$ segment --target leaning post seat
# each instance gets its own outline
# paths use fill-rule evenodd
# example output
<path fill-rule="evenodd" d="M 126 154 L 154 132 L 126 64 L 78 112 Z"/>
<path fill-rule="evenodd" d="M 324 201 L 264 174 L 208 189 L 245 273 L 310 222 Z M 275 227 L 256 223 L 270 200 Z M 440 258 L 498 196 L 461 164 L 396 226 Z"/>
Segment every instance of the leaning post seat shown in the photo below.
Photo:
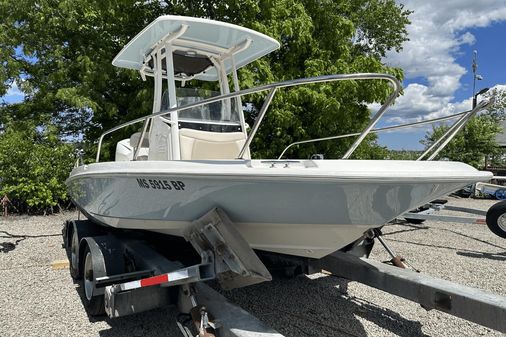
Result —
<path fill-rule="evenodd" d="M 241 132 L 212 132 L 183 128 L 179 130 L 180 140 L 181 160 L 188 160 L 222 159 L 236 159 L 245 142 L 246 138 L 245 134 Z M 249 150 L 247 150 L 245 154 L 244 158 L 249 159 L 250 157 Z"/>
<path fill-rule="evenodd" d="M 129 161 L 133 160 L 134 153 L 135 151 L 135 147 L 139 144 L 139 140 L 142 132 L 137 132 L 132 134 L 130 138 L 124 139 L 118 142 L 116 146 L 115 157 L 115 161 Z M 137 160 L 146 160 L 148 155 L 149 141 L 147 137 L 145 136 L 141 144 L 141 148 L 139 152 Z"/>

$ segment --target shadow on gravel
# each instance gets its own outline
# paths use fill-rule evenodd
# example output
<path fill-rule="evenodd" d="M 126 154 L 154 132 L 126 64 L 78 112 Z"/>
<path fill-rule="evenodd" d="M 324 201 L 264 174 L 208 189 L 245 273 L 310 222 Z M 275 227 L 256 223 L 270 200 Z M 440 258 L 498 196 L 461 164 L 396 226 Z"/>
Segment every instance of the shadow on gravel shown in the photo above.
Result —
<path fill-rule="evenodd" d="M 504 252 L 493 253 L 483 252 L 477 251 L 467 250 L 460 248 L 430 244 L 427 244 L 418 242 L 403 240 L 399 240 L 388 238 L 389 241 L 412 244 L 415 245 L 425 247 L 438 248 L 457 251 L 456 252 L 457 255 L 476 258 L 485 258 L 493 260 L 506 261 L 506 248 Z M 492 244 L 490 245 L 503 249 L 502 247 Z"/>
<path fill-rule="evenodd" d="M 357 315 L 389 331 L 394 335 L 398 336 L 429 337 L 422 332 L 422 326 L 421 322 L 408 320 L 403 317 L 398 313 L 394 311 L 380 307 L 375 304 L 364 299 L 356 298 L 350 298 L 351 301 L 357 304 L 359 308 L 363 307 L 362 312 L 357 313 Z"/>
<path fill-rule="evenodd" d="M 285 336 L 295 337 L 302 336 L 332 336 L 336 337 L 349 336 L 366 336 L 367 333 L 360 319 L 366 320 L 383 329 L 389 331 L 394 335 L 405 337 L 419 337 L 426 336 L 422 331 L 421 322 L 408 320 L 395 311 L 380 307 L 375 304 L 364 299 L 342 295 L 337 287 L 346 287 L 348 281 L 331 276 L 323 277 L 314 280 L 302 275 L 292 279 L 274 279 L 273 281 L 230 291 L 221 291 L 230 301 L 240 306 Z M 170 306 L 134 315 L 112 319 L 106 316 L 94 317 L 87 312 L 90 323 L 105 322 L 110 328 L 100 331 L 99 336 L 104 337 L 143 336 L 147 337 L 168 336 L 179 336 L 180 333 L 175 323 L 178 312 L 174 306 Z M 76 288 L 85 309 L 84 300 L 84 290 L 80 284 Z"/>
<path fill-rule="evenodd" d="M 173 307 L 168 307 L 166 308 L 158 309 L 137 314 L 137 315 L 122 317 L 113 319 L 103 318 L 110 327 L 109 329 L 99 331 L 99 337 L 161 337 L 182 336 L 176 324 L 176 320 L 177 310 Z"/>
<path fill-rule="evenodd" d="M 174 306 L 170 306 L 140 313 L 139 314 L 111 319 L 107 315 L 99 316 L 91 316 L 85 306 L 85 297 L 84 290 L 79 281 L 73 281 L 77 285 L 76 290 L 81 300 L 83 307 L 87 314 L 89 322 L 93 324 L 103 322 L 107 323 L 110 328 L 99 331 L 99 336 L 104 337 L 157 337 L 182 336 L 176 324 L 176 319 L 178 312 Z"/>
<path fill-rule="evenodd" d="M 88 317 L 88 320 L 92 323 L 105 320 L 107 316 L 101 316 L 97 317 L 91 316 L 85 304 L 85 296 L 84 289 L 82 285 L 82 281 L 73 279 L 73 282 L 76 286 L 76 291 L 78 294 L 82 304 L 83 310 L 85 310 Z"/>
<path fill-rule="evenodd" d="M 408 320 L 396 312 L 379 307 L 374 304 L 363 299 L 342 295 L 337 287 L 346 286 L 347 280 L 330 276 L 318 278 L 313 280 L 303 275 L 292 279 L 276 279 L 270 282 L 235 290 L 222 292 L 228 299 L 248 311 L 285 336 L 366 336 L 367 332 L 358 317 L 366 320 L 390 332 L 394 335 L 409 337 L 414 336 L 427 336 L 421 331 L 421 322 Z"/>
<path fill-rule="evenodd" d="M 466 251 L 457 251 L 456 254 L 459 255 L 467 257 L 487 259 L 499 261 L 506 261 L 506 252 L 494 253 L 488 253 L 484 252 L 474 251 L 464 250 Z"/>
<path fill-rule="evenodd" d="M 410 229 L 405 229 L 381 234 L 384 236 L 389 236 L 401 233 L 410 232 L 421 230 L 425 230 L 430 229 L 430 227 L 423 225 L 413 225 L 396 223 L 396 225 L 410 227 Z"/>
<path fill-rule="evenodd" d="M 445 246 L 432 244 L 428 244 L 419 242 L 405 240 L 401 240 L 389 238 L 388 237 L 388 241 L 412 244 L 418 246 L 436 248 L 441 248 L 451 250 L 460 250 L 460 248 Z"/>
<path fill-rule="evenodd" d="M 506 250 L 506 247 L 503 247 L 499 245 L 474 237 L 457 231 L 448 229 L 437 229 L 440 230 L 450 232 L 459 236 L 461 236 L 478 242 L 483 243 L 490 246 L 501 249 Z"/>

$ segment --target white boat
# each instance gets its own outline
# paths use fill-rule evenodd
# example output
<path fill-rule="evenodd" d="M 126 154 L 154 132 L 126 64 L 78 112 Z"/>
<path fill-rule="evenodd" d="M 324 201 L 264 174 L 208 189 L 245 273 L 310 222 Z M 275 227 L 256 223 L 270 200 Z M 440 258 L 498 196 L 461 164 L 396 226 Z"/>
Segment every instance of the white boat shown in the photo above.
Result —
<path fill-rule="evenodd" d="M 155 88 L 152 114 L 120 125 L 104 133 L 100 139 L 96 163 L 75 167 L 67 181 L 70 196 L 78 208 L 90 219 L 97 223 L 122 229 L 139 229 L 180 236 L 188 225 L 214 207 L 221 207 L 253 249 L 299 256 L 320 258 L 342 248 L 359 239 L 371 228 L 380 227 L 403 213 L 472 183 L 490 180 L 492 173 L 479 171 L 463 163 L 444 161 L 372 161 L 348 159 L 399 93 L 401 86 L 393 76 L 380 74 L 359 74 L 331 75 L 277 83 L 240 91 L 237 75 L 237 69 L 279 48 L 279 43 L 268 36 L 242 27 L 212 20 L 175 16 L 162 16 L 154 21 L 128 43 L 112 62 L 116 66 L 138 70 L 143 78 L 154 77 Z M 344 156 L 338 160 L 250 160 L 249 146 L 276 91 L 280 88 L 305 84 L 342 80 L 387 80 L 393 85 L 393 92 Z M 142 129 L 117 144 L 115 162 L 100 162 L 100 150 L 104 137 L 118 130 L 142 122 Z M 266 101 L 250 131 L 244 120 L 241 96 L 268 90 Z M 175 82 L 190 83 L 194 80 L 218 81 L 221 95 L 205 97 L 206 91 L 195 89 L 178 92 Z M 446 136 L 451 138 L 472 114 L 483 108 L 483 104 L 462 117 Z M 450 140 L 443 140 L 439 148 L 431 147 L 432 157 Z M 232 78 L 234 92 L 229 92 L 229 74 Z"/>

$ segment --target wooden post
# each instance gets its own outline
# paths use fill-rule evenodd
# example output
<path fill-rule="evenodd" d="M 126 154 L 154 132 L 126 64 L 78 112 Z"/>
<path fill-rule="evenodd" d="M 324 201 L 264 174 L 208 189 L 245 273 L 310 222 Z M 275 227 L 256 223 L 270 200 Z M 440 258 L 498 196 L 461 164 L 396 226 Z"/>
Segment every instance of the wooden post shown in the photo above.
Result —
<path fill-rule="evenodd" d="M 3 209 L 3 215 L 6 219 L 8 216 L 8 205 L 10 202 L 10 201 L 6 193 L 2 199 L 1 198 L 1 202 Z"/>

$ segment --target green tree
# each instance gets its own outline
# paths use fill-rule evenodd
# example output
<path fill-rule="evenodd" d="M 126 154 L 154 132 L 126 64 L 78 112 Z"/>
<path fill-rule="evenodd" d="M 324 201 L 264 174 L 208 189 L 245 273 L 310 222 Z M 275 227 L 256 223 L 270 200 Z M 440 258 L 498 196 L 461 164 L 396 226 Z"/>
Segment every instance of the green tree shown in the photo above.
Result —
<path fill-rule="evenodd" d="M 502 86 L 498 86 L 488 91 L 484 96 L 487 99 L 494 99 L 493 104 L 487 109 L 492 118 L 496 121 L 500 128 L 499 133 L 505 133 L 506 131 L 504 128 L 506 117 L 506 87 Z M 506 167 L 506 152 L 504 148 L 498 147 L 494 152 L 487 156 L 487 165 L 495 167 Z"/>
<path fill-rule="evenodd" d="M 8 127 L 6 131 L 0 135 L 0 195 L 7 194 L 19 212 L 53 212 L 55 206 L 61 207 L 68 199 L 64 182 L 73 164 L 73 146 L 59 141 L 54 130 L 50 128 L 43 130 L 37 130 L 32 123 L 18 123 Z"/>
<path fill-rule="evenodd" d="M 422 151 L 408 150 L 389 150 L 387 155 L 383 158 L 385 159 L 394 160 L 415 160 L 420 157 L 420 156 L 423 152 Z"/>
<path fill-rule="evenodd" d="M 493 88 L 487 92 L 483 95 L 485 99 L 494 99 L 492 104 L 488 109 L 488 114 L 496 120 L 506 120 L 506 87 L 501 86 L 499 87 Z"/>
<path fill-rule="evenodd" d="M 61 137 L 74 138 L 83 135 L 89 157 L 94 153 L 98 134 L 114 125 L 149 113 L 151 109 L 152 82 L 143 83 L 136 72 L 112 67 L 111 60 L 132 37 L 159 15 L 170 14 L 212 18 L 252 28 L 275 38 L 282 43 L 281 49 L 239 71 L 239 76 L 244 88 L 275 81 L 336 73 L 369 72 L 386 72 L 402 78 L 402 70 L 382 65 L 381 58 L 389 49 L 399 50 L 403 41 L 407 39 L 405 27 L 408 23 L 409 12 L 392 0 L 260 0 L 163 1 L 69 0 L 1 0 L 0 5 L 0 58 L 4 61 L 0 71 L 0 96 L 14 80 L 27 95 L 22 103 L 0 107 L 0 125 L 6 125 L 6 120 L 31 120 L 38 126 L 55 125 Z M 281 91 L 277 96 L 253 145 L 254 154 L 263 157 L 275 157 L 292 141 L 351 132 L 361 129 L 370 117 L 366 103 L 383 101 L 391 91 L 386 83 L 356 82 L 320 85 Z M 329 157 L 339 157 L 354 139 L 339 142 L 327 142 L 298 147 L 288 155 L 295 157 L 306 157 L 312 153 L 324 153 Z M 104 146 L 113 150 L 116 141 L 126 135 L 119 134 Z M 251 125 L 258 109 L 254 109 L 247 118 Z M 250 97 L 251 102 L 258 106 L 259 97 Z M 368 149 L 356 153 L 375 153 Z M 374 145 L 374 136 L 367 143 Z"/>
<path fill-rule="evenodd" d="M 486 157 L 495 155 L 499 153 L 500 149 L 495 141 L 495 137 L 501 129 L 495 118 L 487 113 L 471 118 L 464 128 L 460 131 L 450 143 L 437 155 L 441 158 L 446 158 L 453 161 L 459 161 L 467 163 L 477 168 L 484 168 Z M 424 145 L 428 146 L 441 137 L 448 128 L 447 124 L 442 126 L 434 127 L 431 131 L 426 134 L 425 139 L 421 141 Z"/>

